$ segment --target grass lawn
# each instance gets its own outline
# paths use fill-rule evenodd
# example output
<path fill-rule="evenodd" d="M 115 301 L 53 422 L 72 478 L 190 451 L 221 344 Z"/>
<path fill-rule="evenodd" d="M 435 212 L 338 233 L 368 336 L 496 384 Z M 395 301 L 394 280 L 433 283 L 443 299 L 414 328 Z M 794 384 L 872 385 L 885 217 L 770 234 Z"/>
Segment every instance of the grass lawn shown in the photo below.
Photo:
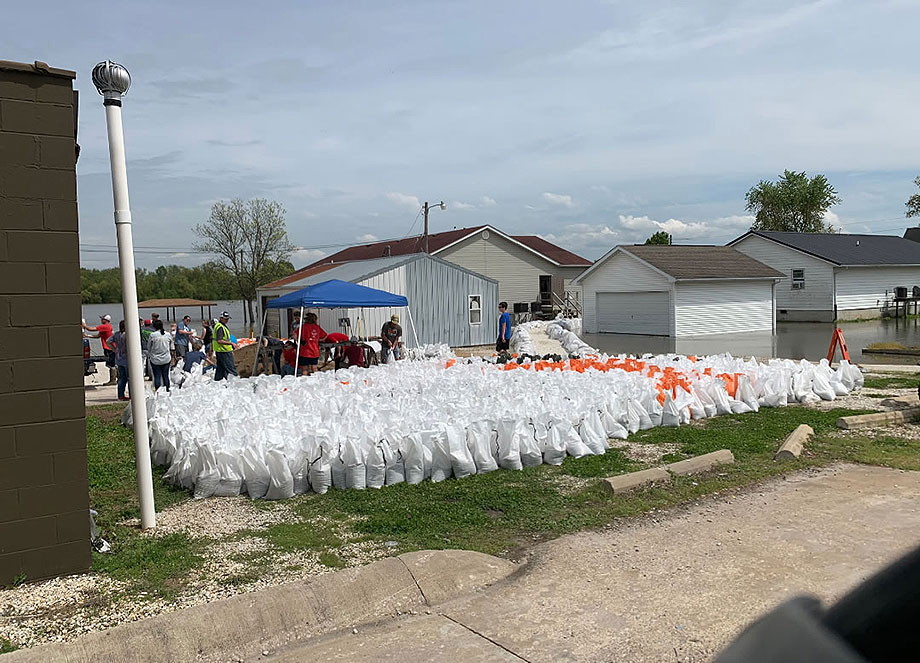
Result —
<path fill-rule="evenodd" d="M 341 545 L 357 541 L 378 542 L 394 554 L 417 549 L 464 548 L 511 557 L 534 543 L 570 532 L 598 527 L 617 519 L 667 507 L 723 490 L 748 485 L 788 471 L 840 461 L 849 461 L 920 470 L 920 443 L 910 440 L 839 435 L 834 425 L 838 417 L 861 412 L 849 410 L 820 411 L 799 407 L 787 407 L 740 415 L 728 415 L 677 428 L 657 428 L 631 435 L 629 442 L 652 445 L 671 443 L 678 449 L 663 459 L 663 463 L 725 448 L 735 453 L 736 465 L 720 467 L 717 472 L 697 477 L 677 477 L 671 486 L 654 487 L 625 497 L 613 497 L 600 486 L 599 478 L 646 468 L 617 450 L 581 459 L 568 458 L 560 467 L 543 465 L 517 472 L 504 470 L 440 483 L 402 484 L 377 490 L 331 490 L 325 495 L 307 494 L 286 502 L 293 512 L 289 521 L 226 537 L 227 542 L 257 536 L 270 543 L 270 550 L 238 557 L 248 568 L 225 582 L 244 586 L 272 565 L 272 552 L 311 551 L 329 568 L 344 566 Z M 185 582 L 204 566 L 203 549 L 215 541 L 179 534 L 156 537 L 140 536 L 137 530 L 118 523 L 138 515 L 132 432 L 119 425 L 120 406 L 87 408 L 91 505 L 101 513 L 97 521 L 115 551 L 111 554 L 94 554 L 94 570 L 128 583 L 127 593 L 169 599 L 181 593 Z M 808 423 L 817 433 L 802 460 L 778 464 L 771 459 L 782 438 L 800 423 Z M 159 478 L 166 468 L 154 468 L 157 511 L 191 498 L 188 492 L 165 485 Z M 275 503 L 255 502 L 258 507 L 273 508 Z"/>
<path fill-rule="evenodd" d="M 866 389 L 897 389 L 918 388 L 918 377 L 915 375 L 888 375 L 884 376 L 866 377 L 864 387 Z"/>

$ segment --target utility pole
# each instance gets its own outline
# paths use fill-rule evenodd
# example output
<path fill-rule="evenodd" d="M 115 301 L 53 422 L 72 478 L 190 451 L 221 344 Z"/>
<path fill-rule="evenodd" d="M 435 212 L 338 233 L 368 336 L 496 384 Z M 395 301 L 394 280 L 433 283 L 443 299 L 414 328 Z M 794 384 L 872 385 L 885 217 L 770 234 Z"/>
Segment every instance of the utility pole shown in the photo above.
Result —
<path fill-rule="evenodd" d="M 423 205 L 424 219 L 423 249 L 425 253 L 430 253 L 429 248 L 429 211 L 430 209 L 429 204 L 426 200 Z M 434 206 L 446 211 L 446 205 L 443 200 L 438 205 Z"/>

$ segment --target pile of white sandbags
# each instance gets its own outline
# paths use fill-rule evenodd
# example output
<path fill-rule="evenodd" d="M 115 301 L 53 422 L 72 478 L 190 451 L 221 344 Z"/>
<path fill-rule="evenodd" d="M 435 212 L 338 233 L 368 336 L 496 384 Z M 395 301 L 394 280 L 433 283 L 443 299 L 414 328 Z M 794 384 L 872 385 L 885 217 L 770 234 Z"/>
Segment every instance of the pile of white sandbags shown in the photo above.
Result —
<path fill-rule="evenodd" d="M 504 468 L 515 469 L 542 463 L 559 464 L 566 457 L 605 453 L 609 438 L 623 439 L 630 433 L 655 426 L 678 426 L 697 419 L 819 399 L 830 400 L 862 385 L 861 371 L 844 361 L 835 372 L 827 364 L 776 360 L 765 363 L 722 355 L 692 360 L 681 355 L 664 355 L 640 359 L 597 357 L 588 360 L 497 365 L 480 358 L 418 361 L 316 374 L 308 378 L 264 376 L 215 382 L 193 373 L 180 388 L 149 395 L 147 404 L 153 461 L 169 467 L 165 479 L 193 490 L 196 497 L 248 493 L 252 498 L 282 499 L 310 490 L 321 493 L 330 487 L 363 489 L 403 482 L 436 481 Z"/>

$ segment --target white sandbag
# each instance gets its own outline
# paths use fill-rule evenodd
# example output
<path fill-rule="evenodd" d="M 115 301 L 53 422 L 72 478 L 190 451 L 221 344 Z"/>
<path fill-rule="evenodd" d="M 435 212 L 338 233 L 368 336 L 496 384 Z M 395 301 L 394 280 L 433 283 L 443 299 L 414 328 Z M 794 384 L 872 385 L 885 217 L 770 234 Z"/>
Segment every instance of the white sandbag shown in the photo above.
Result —
<path fill-rule="evenodd" d="M 380 442 L 380 448 L 384 456 L 386 469 L 385 480 L 385 485 L 389 486 L 404 482 L 405 480 L 405 468 L 402 451 L 399 444 L 385 439 Z"/>
<path fill-rule="evenodd" d="M 269 470 L 263 459 L 263 454 L 257 451 L 255 447 L 247 447 L 242 452 L 240 461 L 245 485 L 245 490 L 251 499 L 260 499 L 264 497 L 268 491 L 270 483 L 270 479 Z"/>
<path fill-rule="evenodd" d="M 628 435 L 628 431 L 613 415 L 610 411 L 608 406 L 604 406 L 600 413 L 602 424 L 607 438 L 620 439 L 627 439 Z M 625 414 L 625 406 L 623 409 Z"/>
<path fill-rule="evenodd" d="M 627 433 L 636 433 L 640 428 L 640 421 L 639 406 L 637 402 L 631 399 L 627 401 Z M 647 411 L 644 417 L 648 418 Z"/>
<path fill-rule="evenodd" d="M 601 434 L 593 424 L 590 416 L 584 418 L 577 428 L 578 433 L 583 443 L 585 444 L 592 454 L 599 455 L 606 453 L 606 436 Z"/>
<path fill-rule="evenodd" d="M 707 386 L 707 392 L 714 403 L 717 415 L 732 414 L 732 409 L 731 400 L 727 392 L 723 380 L 713 380 Z"/>
<path fill-rule="evenodd" d="M 309 478 L 311 490 L 316 493 L 321 494 L 325 494 L 332 485 L 331 464 L 329 459 L 321 450 L 317 449 L 317 456 L 310 462 L 309 471 Z"/>
<path fill-rule="evenodd" d="M 285 452 L 285 456 L 293 481 L 293 490 L 294 494 L 304 494 L 310 491 L 309 478 L 309 464 L 305 442 L 306 441 L 302 441 L 294 447 Z"/>
<path fill-rule="evenodd" d="M 497 423 L 498 465 L 504 469 L 517 470 L 522 469 L 520 450 L 521 434 L 524 430 L 524 423 L 520 419 L 502 418 Z"/>
<path fill-rule="evenodd" d="M 452 477 L 452 468 L 449 444 L 446 431 L 443 429 L 438 430 L 428 433 L 431 444 L 431 470 L 430 477 L 433 482 L 439 482 Z"/>
<path fill-rule="evenodd" d="M 476 473 L 476 466 L 474 460 L 467 444 L 466 433 L 459 425 L 450 425 L 446 427 L 446 432 L 450 461 L 453 474 L 456 478 L 461 479 Z"/>
<path fill-rule="evenodd" d="M 226 450 L 220 449 L 215 454 L 216 463 L 220 474 L 220 479 L 212 496 L 219 497 L 232 497 L 240 495 L 242 489 L 243 477 L 239 467 L 239 457 Z"/>
<path fill-rule="evenodd" d="M 366 452 L 366 448 L 362 441 L 355 438 L 348 438 L 342 446 L 342 460 L 345 467 L 345 487 L 349 489 L 365 490 L 366 486 L 366 476 L 367 472 L 365 462 Z"/>
<path fill-rule="evenodd" d="M 560 422 L 556 421 L 549 424 L 543 446 L 543 462 L 550 465 L 561 465 L 567 455 L 566 444 L 562 431 L 559 427 Z M 571 427 L 566 421 L 565 425 Z"/>
<path fill-rule="evenodd" d="M 380 489 L 385 485 L 386 475 L 386 465 L 384 452 L 382 448 L 383 441 L 371 445 L 367 452 L 365 461 L 366 469 L 366 487 L 374 489 Z"/>
<path fill-rule="evenodd" d="M 747 375 L 739 375 L 737 383 L 736 399 L 745 403 L 751 410 L 755 412 L 759 411 L 759 404 L 753 388 L 750 379 Z"/>
<path fill-rule="evenodd" d="M 277 449 L 272 449 L 267 451 L 266 456 L 266 464 L 269 474 L 269 487 L 265 494 L 265 499 L 271 500 L 288 499 L 294 495 L 294 482 L 293 477 L 287 462 L 282 452 Z"/>
<path fill-rule="evenodd" d="M 567 421 L 560 420 L 550 429 L 557 431 L 563 441 L 567 454 L 575 458 L 593 455 L 592 451 L 583 441 L 576 429 Z"/>
<path fill-rule="evenodd" d="M 520 458 L 523 467 L 532 467 L 542 464 L 543 460 L 542 449 L 534 436 L 534 432 L 533 426 L 522 422 L 520 440 Z"/>
<path fill-rule="evenodd" d="M 425 477 L 425 451 L 423 442 L 419 433 L 411 433 L 404 438 L 401 445 L 405 467 L 405 479 L 408 484 L 417 484 L 422 482 Z"/>
<path fill-rule="evenodd" d="M 742 401 L 732 399 L 730 402 L 731 412 L 735 414 L 743 414 L 747 413 L 752 412 L 751 407 Z"/>
<path fill-rule="evenodd" d="M 213 496 L 220 482 L 220 476 L 213 450 L 209 447 L 204 445 L 199 447 L 199 459 L 201 467 L 195 480 L 193 496 L 195 500 Z"/>
<path fill-rule="evenodd" d="M 492 452 L 493 443 L 493 433 L 492 422 L 485 420 L 479 420 L 471 423 L 467 429 L 467 444 L 476 467 L 478 473 L 484 473 L 499 469 Z"/>
<path fill-rule="evenodd" d="M 674 401 L 669 391 L 665 391 L 665 397 L 664 402 L 662 405 L 662 413 L 661 426 L 666 427 L 676 427 L 680 425 L 680 414 Z"/>
<path fill-rule="evenodd" d="M 813 373 L 813 379 L 812 390 L 814 394 L 823 400 L 830 401 L 834 400 L 836 396 L 835 392 L 825 372 L 821 370 L 815 370 Z"/>

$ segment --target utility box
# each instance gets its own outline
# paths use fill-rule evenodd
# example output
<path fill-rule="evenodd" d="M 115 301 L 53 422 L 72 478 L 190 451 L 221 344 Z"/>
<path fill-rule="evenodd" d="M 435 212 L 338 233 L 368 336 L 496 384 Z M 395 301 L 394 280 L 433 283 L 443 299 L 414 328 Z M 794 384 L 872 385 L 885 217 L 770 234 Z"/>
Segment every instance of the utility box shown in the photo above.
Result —
<path fill-rule="evenodd" d="M 87 453 L 83 377 L 78 225 L 76 194 L 76 117 L 73 87 L 74 72 L 52 68 L 40 62 L 25 64 L 0 61 L 0 585 L 86 571 L 90 566 Z"/>

